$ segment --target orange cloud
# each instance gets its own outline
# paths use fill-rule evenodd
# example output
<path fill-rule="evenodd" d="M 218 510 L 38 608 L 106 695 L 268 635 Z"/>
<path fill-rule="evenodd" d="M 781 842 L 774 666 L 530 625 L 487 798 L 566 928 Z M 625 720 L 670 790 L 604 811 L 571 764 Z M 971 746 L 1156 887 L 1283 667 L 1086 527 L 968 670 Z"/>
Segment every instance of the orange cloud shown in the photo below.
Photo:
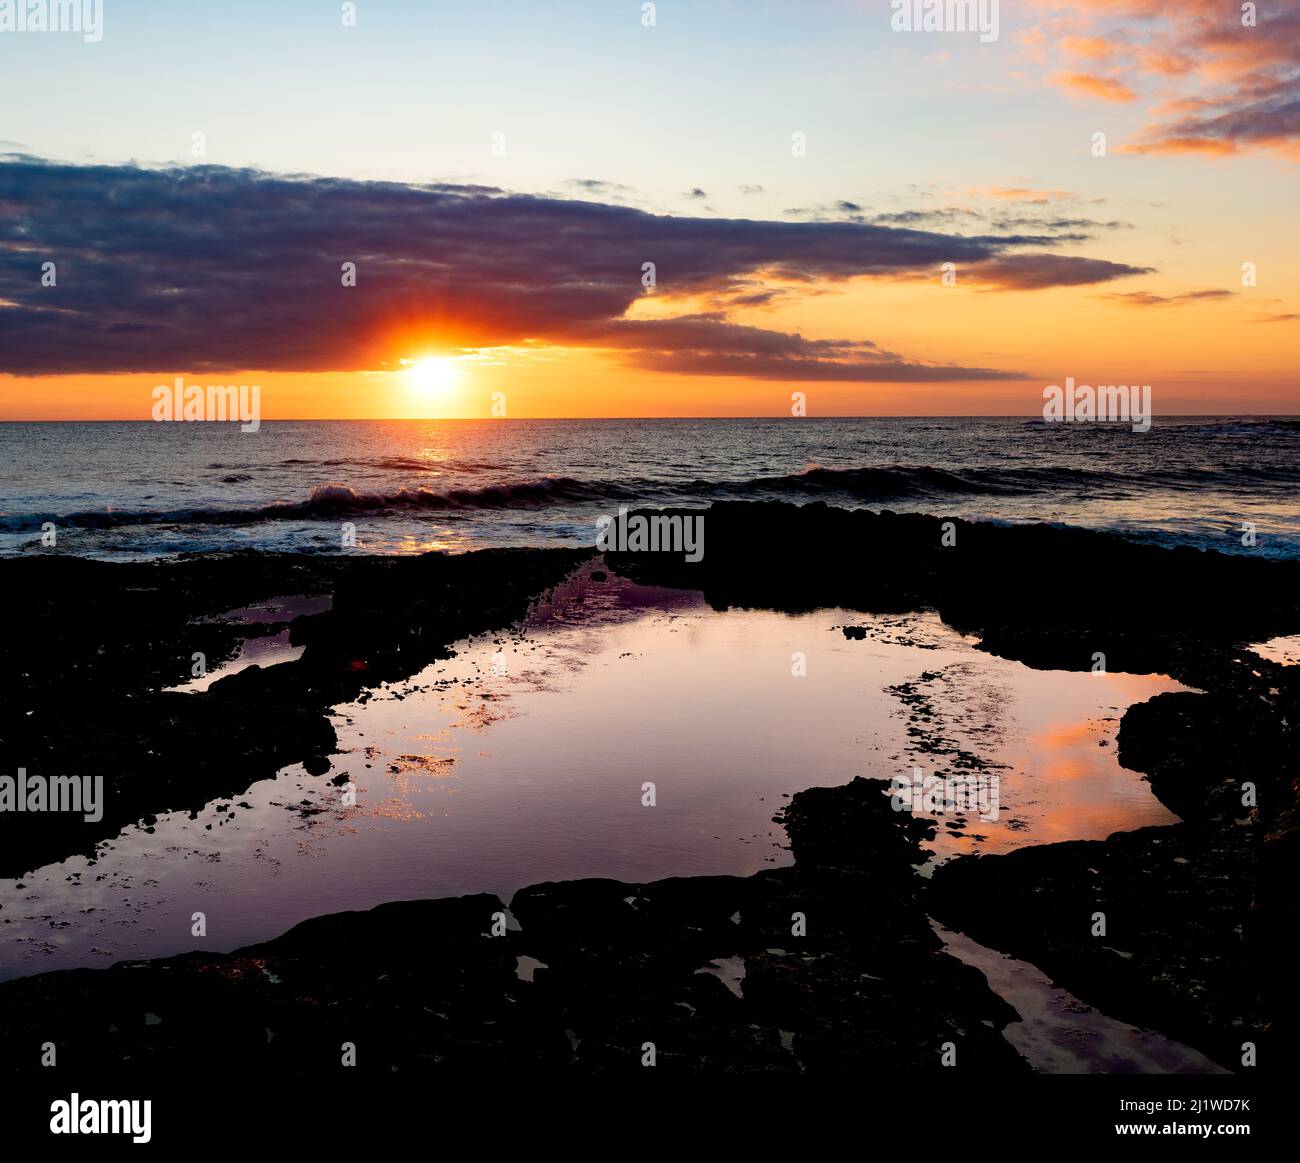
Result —
<path fill-rule="evenodd" d="M 1130 143 L 1121 147 L 1120 152 L 1134 154 L 1201 154 L 1211 156 L 1224 156 L 1238 153 L 1238 146 L 1232 141 L 1220 138 L 1191 136 L 1153 136 L 1150 140 Z"/>
<path fill-rule="evenodd" d="M 1104 61 L 1126 50 L 1101 37 L 1083 37 L 1069 36 L 1063 40 L 1062 47 L 1067 54 L 1089 60 Z"/>
<path fill-rule="evenodd" d="M 1076 93 L 1114 102 L 1128 102 L 1136 99 L 1136 93 L 1122 82 L 1112 78 L 1106 78 L 1084 73 L 1059 73 L 1051 78 L 1051 82 Z"/>
<path fill-rule="evenodd" d="M 1179 51 L 1165 51 L 1154 47 L 1143 51 L 1139 57 L 1140 67 L 1144 70 L 1158 73 L 1165 76 L 1178 76 L 1190 71 L 1197 65 L 1193 59 Z"/>
<path fill-rule="evenodd" d="M 1042 12 L 1037 24 L 1018 38 L 1024 54 L 1047 69 L 1057 66 L 1047 81 L 1076 94 L 1116 102 L 1134 101 L 1135 91 L 1117 76 L 1121 66 L 1127 79 L 1138 77 L 1164 84 L 1163 101 L 1124 151 L 1136 154 L 1197 154 L 1208 157 L 1268 151 L 1300 159 L 1300 0 L 1273 0 L 1269 4 L 1247 7 L 1215 0 L 1182 0 L 1174 6 L 1163 0 L 1094 0 L 1083 13 L 1074 7 L 1068 20 L 1061 19 L 1062 0 L 1031 0 Z M 1072 70 L 1078 61 L 1089 62 L 1104 72 Z"/>
<path fill-rule="evenodd" d="M 994 186 L 982 189 L 974 189 L 969 192 L 974 195 L 983 195 L 995 198 L 1017 201 L 1044 202 L 1054 199 L 1064 199 L 1072 196 L 1068 191 L 1057 189 L 1042 189 Z"/>

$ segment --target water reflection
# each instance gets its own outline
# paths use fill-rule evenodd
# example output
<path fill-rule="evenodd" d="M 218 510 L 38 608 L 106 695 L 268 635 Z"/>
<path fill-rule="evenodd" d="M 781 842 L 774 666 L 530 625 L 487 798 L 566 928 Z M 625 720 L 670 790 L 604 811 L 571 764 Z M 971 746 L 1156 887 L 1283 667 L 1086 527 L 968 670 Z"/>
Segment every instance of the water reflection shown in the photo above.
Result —
<path fill-rule="evenodd" d="M 584 572 L 512 634 L 464 642 L 454 658 L 335 710 L 341 752 L 330 775 L 315 778 L 296 766 L 200 813 L 160 815 L 151 832 L 132 827 L 104 847 L 96 864 L 78 857 L 0 886 L 0 972 L 6 976 L 205 948 L 226 950 L 277 934 L 306 917 L 395 900 L 491 891 L 506 897 L 525 884 L 595 875 L 639 882 L 672 875 L 745 874 L 789 862 L 783 831 L 771 821 L 791 793 L 812 785 L 839 785 L 860 774 L 888 779 L 912 769 L 949 771 L 956 755 L 975 755 L 1000 777 L 1000 818 L 940 828 L 936 858 L 1109 833 L 1173 820 L 1138 775 L 1118 767 L 1113 740 L 1125 706 L 1179 685 L 1164 677 L 1035 671 L 982 653 L 932 615 L 868 617 L 834 609 L 795 616 L 760 611 L 712 611 L 696 593 L 639 587 L 615 578 L 593 582 Z M 206 939 L 191 937 L 191 914 L 200 909 L 209 917 Z M 642 806 L 646 784 L 654 784 L 655 807 Z"/>

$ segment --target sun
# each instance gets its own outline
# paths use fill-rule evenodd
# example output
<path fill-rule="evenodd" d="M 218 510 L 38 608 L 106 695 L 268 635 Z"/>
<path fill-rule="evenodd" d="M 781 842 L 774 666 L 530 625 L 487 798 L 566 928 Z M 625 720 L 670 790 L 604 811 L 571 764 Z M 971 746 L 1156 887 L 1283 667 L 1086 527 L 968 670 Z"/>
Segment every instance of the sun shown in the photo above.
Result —
<path fill-rule="evenodd" d="M 434 356 L 403 362 L 406 366 L 405 374 L 412 390 L 425 400 L 440 400 L 446 397 L 456 385 L 460 376 L 460 366 L 450 357 Z"/>

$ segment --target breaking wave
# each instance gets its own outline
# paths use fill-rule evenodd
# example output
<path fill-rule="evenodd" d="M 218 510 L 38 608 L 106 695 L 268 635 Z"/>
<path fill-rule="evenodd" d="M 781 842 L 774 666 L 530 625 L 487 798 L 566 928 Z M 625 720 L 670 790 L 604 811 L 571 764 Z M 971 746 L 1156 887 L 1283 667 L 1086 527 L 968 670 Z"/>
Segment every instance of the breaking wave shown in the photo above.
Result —
<path fill-rule="evenodd" d="M 737 500 L 824 500 L 830 503 L 856 504 L 979 496 L 992 497 L 1068 492 L 1078 495 L 1114 495 L 1160 489 L 1276 485 L 1290 487 L 1300 480 L 1300 467 L 1241 466 L 1229 473 L 1201 468 L 1159 469 L 1137 474 L 1059 466 L 948 470 L 925 466 L 896 465 L 835 469 L 812 464 L 799 473 L 739 480 L 583 480 L 561 476 L 438 490 L 424 485 L 374 493 L 335 482 L 317 485 L 304 501 L 278 501 L 255 507 L 198 507 L 157 511 L 110 509 L 61 514 L 0 516 L 0 529 L 15 532 L 38 528 L 45 519 L 80 528 L 101 529 L 135 525 L 244 525 L 267 521 L 335 519 L 348 514 L 452 513 L 499 510 L 534 510 L 602 504 L 657 505 Z"/>

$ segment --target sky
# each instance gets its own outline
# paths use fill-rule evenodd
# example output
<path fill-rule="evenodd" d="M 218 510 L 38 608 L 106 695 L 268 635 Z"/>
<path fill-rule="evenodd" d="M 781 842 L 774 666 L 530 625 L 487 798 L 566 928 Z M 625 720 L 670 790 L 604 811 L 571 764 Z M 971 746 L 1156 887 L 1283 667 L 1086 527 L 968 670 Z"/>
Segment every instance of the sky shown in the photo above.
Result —
<path fill-rule="evenodd" d="M 103 0 L 99 40 L 73 32 L 7 31 L 0 3 L 0 419 L 148 419 L 157 384 L 259 384 L 263 417 L 784 415 L 801 392 L 809 415 L 1038 414 L 1047 384 L 1150 384 L 1156 413 L 1300 413 L 1300 0 L 1263 2 L 1251 27 L 1234 1 L 1001 0 L 995 40 L 973 31 L 899 31 L 889 2 L 415 3 L 397 0 L 158 3 Z"/>

